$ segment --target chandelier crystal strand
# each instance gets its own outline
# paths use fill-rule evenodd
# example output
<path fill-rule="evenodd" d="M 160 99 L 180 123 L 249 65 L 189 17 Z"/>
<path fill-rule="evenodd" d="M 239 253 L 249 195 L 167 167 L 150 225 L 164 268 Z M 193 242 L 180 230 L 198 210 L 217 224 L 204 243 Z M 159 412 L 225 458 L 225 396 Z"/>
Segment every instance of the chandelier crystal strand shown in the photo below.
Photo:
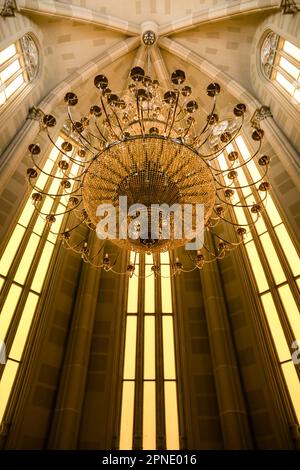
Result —
<path fill-rule="evenodd" d="M 247 229 L 257 221 L 270 186 L 267 180 L 269 157 L 260 154 L 264 131 L 259 126 L 253 127 L 252 138 L 258 148 L 247 160 L 243 160 L 235 150 L 228 153 L 226 168 L 221 168 L 217 158 L 229 147 L 242 129 L 246 107 L 242 102 L 235 106 L 231 117 L 221 118 L 217 110 L 217 97 L 220 92 L 220 84 L 210 83 L 205 92 L 212 101 L 210 113 L 200 109 L 190 86 L 185 83 L 185 71 L 175 70 L 171 76 L 172 87 L 167 90 L 161 88 L 158 80 L 151 78 L 148 64 L 148 75 L 138 66 L 132 68 L 130 73 L 131 81 L 126 90 L 117 94 L 110 89 L 107 77 L 99 73 L 94 79 L 94 84 L 99 93 L 99 101 L 90 107 L 86 116 L 80 116 L 76 109 L 79 97 L 71 91 L 66 94 L 67 116 L 63 131 L 67 137 L 59 149 L 61 158 L 57 164 L 57 172 L 50 177 L 60 181 L 60 191 L 56 194 L 46 194 L 34 185 L 42 170 L 39 164 L 40 146 L 35 143 L 28 147 L 34 166 L 27 171 L 29 183 L 34 190 L 32 197 L 35 207 L 46 220 L 51 230 L 56 214 L 43 213 L 43 200 L 48 196 L 54 199 L 67 198 L 68 202 L 65 213 L 74 213 L 78 221 L 73 227 L 65 229 L 58 234 L 66 248 L 78 252 L 84 261 L 102 269 L 115 271 L 116 259 L 112 261 L 107 253 L 103 253 L 103 244 L 93 253 L 86 239 L 73 243 L 73 234 L 81 224 L 95 231 L 99 220 L 96 214 L 99 204 L 112 204 L 116 211 L 117 233 L 126 232 L 129 223 L 133 229 L 133 238 L 116 238 L 111 241 L 122 250 L 153 254 L 175 249 L 186 244 L 190 239 L 183 234 L 181 238 L 175 237 L 175 220 L 172 211 L 169 218 L 170 237 L 164 238 L 164 219 L 159 220 L 159 236 L 153 240 L 150 228 L 142 233 L 135 215 L 126 215 L 119 225 L 120 197 L 126 195 L 129 206 L 138 203 L 144 205 L 147 217 L 151 215 L 151 204 L 168 205 L 203 204 L 205 231 L 211 233 L 216 242 L 216 252 L 204 242 L 203 248 L 194 254 L 188 252 L 189 266 L 184 266 L 177 257 L 172 266 L 172 275 L 185 271 L 202 268 L 205 264 L 224 257 L 226 253 L 242 243 Z M 243 199 L 235 202 L 233 197 L 246 187 L 239 183 L 238 173 L 252 161 L 257 162 L 264 170 L 261 179 L 247 185 L 256 187 L 262 196 L 258 202 L 248 203 Z M 248 208 L 257 216 L 255 221 L 242 225 L 236 222 L 233 210 L 237 208 Z M 55 147 L 50 131 L 56 124 L 55 116 L 45 113 L 40 124 Z M 235 234 L 231 241 L 218 234 L 218 227 L 222 223 L 232 227 Z M 129 263 L 125 272 L 120 274 L 134 275 L 135 268 L 134 263 Z M 80 170 L 75 177 L 70 171 L 71 164 L 79 165 Z M 154 263 L 151 272 L 156 276 L 161 274 Z M 71 152 L 74 145 L 79 148 L 76 156 Z M 192 229 L 196 231 L 196 220 L 193 214 Z M 146 33 L 146 41 L 153 41 L 152 35 Z"/>

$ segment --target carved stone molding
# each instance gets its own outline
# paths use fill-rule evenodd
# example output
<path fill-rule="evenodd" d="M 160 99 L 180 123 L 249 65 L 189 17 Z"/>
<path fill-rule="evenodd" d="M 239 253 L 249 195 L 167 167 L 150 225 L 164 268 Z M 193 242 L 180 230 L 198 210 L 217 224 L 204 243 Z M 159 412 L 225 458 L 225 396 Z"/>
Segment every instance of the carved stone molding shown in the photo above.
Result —
<path fill-rule="evenodd" d="M 17 9 L 16 1 L 14 0 L 5 0 L 1 11 L 0 14 L 1 16 L 6 17 L 16 17 L 15 12 Z"/>

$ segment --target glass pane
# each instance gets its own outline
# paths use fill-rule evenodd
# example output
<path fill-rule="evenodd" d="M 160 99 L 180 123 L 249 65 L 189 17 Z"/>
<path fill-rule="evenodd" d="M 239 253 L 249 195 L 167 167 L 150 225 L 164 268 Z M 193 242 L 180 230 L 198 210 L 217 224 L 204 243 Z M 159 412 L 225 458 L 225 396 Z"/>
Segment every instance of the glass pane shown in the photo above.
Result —
<path fill-rule="evenodd" d="M 285 310 L 290 324 L 293 331 L 294 337 L 296 339 L 300 339 L 300 313 L 291 291 L 290 287 L 287 284 L 277 289 L 278 290 Z"/>
<path fill-rule="evenodd" d="M 174 340 L 174 336 L 173 317 L 171 316 L 162 316 L 163 338 L 163 342 L 164 376 L 165 379 L 176 379 L 175 356 Z"/>
<path fill-rule="evenodd" d="M 155 316 L 145 316 L 144 319 L 144 379 L 155 379 Z"/>
<path fill-rule="evenodd" d="M 4 104 L 6 100 L 6 97 L 4 92 L 0 92 L 0 105 Z"/>
<path fill-rule="evenodd" d="M 282 224 L 274 228 L 277 235 L 289 264 L 292 271 L 293 275 L 297 275 L 300 274 L 300 261 L 299 256 L 291 239 L 284 225 Z"/>
<path fill-rule="evenodd" d="M 39 293 L 41 292 L 42 288 L 49 266 L 54 248 L 53 244 L 49 242 L 46 242 L 37 268 L 34 277 L 31 287 L 31 289 Z"/>
<path fill-rule="evenodd" d="M 277 72 L 275 78 L 278 83 L 291 95 L 293 95 L 294 89 L 294 88 L 293 84 L 284 77 L 281 73 Z"/>
<path fill-rule="evenodd" d="M 34 234 L 32 234 L 29 239 L 28 243 L 24 252 L 20 263 L 14 279 L 17 283 L 24 284 L 25 281 L 35 255 L 40 239 L 40 237 Z"/>
<path fill-rule="evenodd" d="M 51 230 L 48 235 L 47 239 L 53 243 L 55 243 L 57 239 L 57 235 L 60 231 L 61 227 L 64 217 L 66 208 L 61 204 L 58 204 L 55 214 L 56 221 L 52 224 L 50 230 Z M 57 215 L 60 214 L 62 215 Z"/>
<path fill-rule="evenodd" d="M 261 296 L 261 298 L 265 313 L 268 323 L 275 345 L 280 362 L 281 362 L 291 359 L 291 353 L 288 346 L 279 318 L 274 302 L 270 293 L 268 293 Z"/>
<path fill-rule="evenodd" d="M 132 251 L 131 253 L 130 251 L 130 262 L 134 264 L 134 263 L 139 264 L 139 254 Z"/>
<path fill-rule="evenodd" d="M 6 276 L 14 259 L 22 239 L 25 232 L 24 228 L 18 225 L 17 225 L 6 247 L 1 259 L 0 264 L 0 273 L 5 276 Z"/>
<path fill-rule="evenodd" d="M 6 61 L 12 57 L 16 54 L 16 48 L 15 44 L 12 44 L 0 52 L 0 65 L 4 63 Z"/>
<path fill-rule="evenodd" d="M 267 233 L 261 235 L 260 238 L 265 254 L 269 263 L 270 268 L 274 277 L 276 284 L 278 284 L 285 281 L 286 279 L 284 272 L 282 268 L 277 254 L 272 242 L 269 234 Z"/>
<path fill-rule="evenodd" d="M 145 264 L 148 264 L 153 265 L 153 255 L 151 254 L 145 254 Z"/>
<path fill-rule="evenodd" d="M 151 381 L 145 381 L 144 384 L 143 407 L 143 449 L 150 450 L 156 450 L 156 391 L 156 386 L 155 382 Z"/>
<path fill-rule="evenodd" d="M 15 73 L 20 69 L 20 64 L 18 59 L 14 61 L 1 72 L 0 73 L 0 78 L 3 84 L 6 80 L 7 80 Z"/>
<path fill-rule="evenodd" d="M 164 385 L 165 397 L 165 413 L 166 435 L 166 446 L 167 450 L 176 450 L 180 449 L 179 440 L 178 414 L 178 412 L 176 381 L 166 381 Z"/>
<path fill-rule="evenodd" d="M 42 173 L 44 172 L 40 172 L 39 176 L 35 184 L 35 186 L 42 190 L 43 190 L 48 179 L 48 174 L 50 174 L 53 169 L 54 165 L 54 163 L 49 157 L 43 168 L 43 169 L 47 174 Z M 57 153 L 58 155 L 58 151 L 56 151 Z"/>
<path fill-rule="evenodd" d="M 300 90 L 298 89 L 296 89 L 294 93 L 294 99 L 295 99 L 297 103 L 300 103 Z M 0 96 L 0 100 L 1 102 L 1 98 Z"/>
<path fill-rule="evenodd" d="M 253 182 L 256 182 L 260 180 L 261 179 L 261 175 L 254 161 L 252 159 L 251 161 L 247 163 L 247 167 L 249 171 Z"/>
<path fill-rule="evenodd" d="M 43 231 L 45 227 L 45 217 L 47 216 L 42 215 L 38 215 L 38 217 L 33 229 L 33 231 L 39 235 L 42 235 Z M 53 203 L 53 199 L 51 197 L 47 196 L 44 200 L 43 205 L 38 209 L 44 214 L 50 214 L 51 212 L 52 207 Z"/>
<path fill-rule="evenodd" d="M 33 213 L 35 210 L 34 203 L 33 205 L 32 201 L 30 196 L 22 212 L 18 222 L 22 225 L 26 227 L 27 227 L 29 223 Z"/>
<path fill-rule="evenodd" d="M 244 160 L 247 160 L 251 158 L 251 155 L 243 137 L 240 134 L 235 140 L 238 147 L 241 155 Z"/>
<path fill-rule="evenodd" d="M 294 408 L 298 421 L 300 423 L 300 384 L 298 376 L 292 361 L 281 365 L 282 369 L 286 382 L 290 395 Z"/>
<path fill-rule="evenodd" d="M 169 252 L 165 252 L 160 254 L 160 260 L 161 264 L 170 264 L 170 259 Z"/>
<path fill-rule="evenodd" d="M 300 70 L 283 57 L 281 57 L 279 62 L 279 66 L 292 76 L 293 78 L 298 79 L 299 71 Z"/>
<path fill-rule="evenodd" d="M 248 181 L 242 168 L 237 168 L 236 171 L 237 171 L 238 181 L 237 186 L 241 186 L 242 187 L 241 191 L 242 190 L 244 197 L 246 197 L 251 194 L 252 194 L 252 190 L 251 189 L 248 185 Z"/>
<path fill-rule="evenodd" d="M 23 310 L 22 314 L 14 340 L 9 355 L 10 358 L 15 360 L 20 361 L 22 356 L 26 341 L 29 333 L 33 318 L 39 298 L 39 296 L 30 292 Z"/>
<path fill-rule="evenodd" d="M 137 317 L 129 315 L 126 318 L 126 330 L 125 343 L 124 362 L 124 366 L 123 379 L 134 379 L 135 377 L 136 353 Z"/>
<path fill-rule="evenodd" d="M 132 448 L 133 433 L 134 411 L 134 397 L 135 383 L 132 381 L 124 381 L 123 384 L 122 398 L 121 415 L 120 435 L 119 448 L 121 450 L 131 450 Z"/>
<path fill-rule="evenodd" d="M 228 169 L 228 165 L 224 155 L 225 154 L 221 153 L 218 158 L 218 160 L 221 170 L 223 171 Z"/>
<path fill-rule="evenodd" d="M 273 226 L 280 224 L 282 221 L 281 217 L 277 209 L 271 196 L 269 194 L 265 203 L 265 205 L 266 211 L 270 219 Z"/>
<path fill-rule="evenodd" d="M 153 273 L 151 270 L 152 265 L 145 265 L 145 290 L 144 307 L 145 313 L 154 313 L 155 311 L 155 281 Z"/>
<path fill-rule="evenodd" d="M 131 277 L 128 281 L 128 290 L 127 309 L 127 313 L 137 313 L 138 305 L 138 287 L 139 281 L 138 277 L 139 273 L 139 267 L 137 264 L 135 267 L 135 273 L 132 278 Z"/>
<path fill-rule="evenodd" d="M 22 288 L 14 284 L 12 284 L 9 291 L 4 304 L 1 311 L 0 318 L 0 340 L 5 341 L 6 336 L 12 320 L 13 316 L 21 294 Z"/>
<path fill-rule="evenodd" d="M 0 423 L 2 422 L 5 412 L 9 399 L 12 390 L 16 375 L 18 370 L 19 364 L 13 361 L 8 360 L 5 367 L 0 383 Z"/>
<path fill-rule="evenodd" d="M 286 40 L 284 41 L 283 50 L 286 52 L 292 57 L 297 60 L 300 61 L 300 50 L 298 47 Z"/>
<path fill-rule="evenodd" d="M 253 271 L 257 286 L 258 290 L 258 292 L 263 292 L 267 290 L 269 288 L 267 280 L 256 248 L 253 241 L 249 242 L 245 246 L 251 266 L 251 267 Z"/>
<path fill-rule="evenodd" d="M 172 302 L 171 283 L 170 274 L 170 266 L 168 265 L 161 265 L 161 287 L 162 297 L 161 295 L 162 303 L 162 313 L 172 313 Z"/>
<path fill-rule="evenodd" d="M 21 74 L 16 78 L 6 87 L 5 92 L 8 99 L 24 82 L 24 79 L 23 74 Z"/>
<path fill-rule="evenodd" d="M 264 221 L 263 216 L 264 215 L 260 215 L 257 220 L 257 214 L 252 213 L 250 209 L 249 212 L 249 213 L 253 220 L 254 221 L 256 221 L 255 225 L 255 229 L 257 233 L 257 234 L 261 234 L 267 231 L 267 228 Z M 252 202 L 248 197 L 247 204 L 252 204 L 253 200 Z"/>

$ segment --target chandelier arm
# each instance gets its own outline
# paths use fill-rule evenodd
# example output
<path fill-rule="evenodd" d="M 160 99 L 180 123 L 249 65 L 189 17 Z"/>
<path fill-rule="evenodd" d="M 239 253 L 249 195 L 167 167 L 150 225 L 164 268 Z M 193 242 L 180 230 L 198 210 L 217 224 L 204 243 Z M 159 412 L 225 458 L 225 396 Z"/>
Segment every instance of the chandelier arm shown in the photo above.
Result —
<path fill-rule="evenodd" d="M 102 132 L 95 118 L 95 122 L 94 122 L 97 129 L 99 133 L 105 142 L 108 142 L 107 138 L 105 136 Z"/>
<path fill-rule="evenodd" d="M 106 141 L 103 141 L 103 140 L 98 137 L 100 136 L 95 135 L 90 129 L 90 127 L 88 131 L 87 130 L 88 136 L 92 136 L 94 138 L 102 144 L 102 146 L 104 145 Z M 98 150 L 101 150 L 99 147 Z"/>
<path fill-rule="evenodd" d="M 260 179 L 254 182 L 252 182 L 246 185 L 240 186 L 234 186 L 233 185 L 234 189 L 239 189 L 250 188 L 263 181 L 268 172 L 268 168 L 266 167 L 264 174 L 262 175 Z M 214 178 L 217 183 L 219 184 L 220 188 L 215 189 L 218 191 L 219 191 L 225 188 L 227 188 L 230 186 L 222 184 L 220 181 L 215 178 Z M 227 176 L 226 174 L 224 177 Z M 225 171 L 227 171 L 226 169 Z"/>
<path fill-rule="evenodd" d="M 49 132 L 48 128 L 46 129 L 47 137 L 48 137 L 50 141 L 57 150 L 67 158 L 71 159 L 71 158 L 68 154 L 63 151 L 63 149 L 62 149 L 56 145 L 56 143 L 52 138 Z"/>
<path fill-rule="evenodd" d="M 208 119 L 204 127 L 201 131 L 197 138 L 200 138 L 206 131 L 211 124 L 210 125 L 209 121 Z M 213 106 L 211 111 L 209 115 L 210 116 L 212 116 L 213 115 L 216 108 L 216 104 L 217 98 L 215 95 L 213 98 Z"/>
<path fill-rule="evenodd" d="M 140 102 L 138 96 L 136 93 L 136 97 L 135 101 L 138 118 L 138 121 L 140 128 L 142 136 L 144 137 L 145 133 L 144 124 L 141 118 Z"/>
<path fill-rule="evenodd" d="M 176 111 L 178 106 L 179 98 L 179 90 L 176 90 L 176 95 L 177 93 L 176 99 L 175 106 L 173 110 L 172 116 L 172 120 L 170 125 L 168 134 L 167 138 L 169 138 L 174 125 L 174 123 L 176 115 Z"/>
<path fill-rule="evenodd" d="M 234 204 L 228 201 L 229 202 L 222 200 L 218 195 L 218 199 L 222 202 L 229 206 L 235 208 L 233 207 L 242 208 L 249 208 L 253 206 L 253 204 L 240 204 L 240 202 L 239 200 L 236 204 L 235 202 Z M 265 192 L 264 198 L 260 197 L 260 195 L 259 194 L 259 199 L 258 203 L 256 201 L 255 204 L 263 203 L 264 203 L 267 198 L 267 192 Z M 251 195 L 250 193 L 249 196 Z"/>
<path fill-rule="evenodd" d="M 208 155 L 201 154 L 201 157 L 205 158 L 214 157 L 209 160 L 212 161 L 220 155 L 229 144 L 233 142 L 240 131 L 243 125 L 244 121 L 244 115 L 240 118 L 242 119 L 241 123 L 238 128 L 234 131 L 234 133 L 231 137 L 228 142 L 225 142 L 223 146 L 216 152 L 220 152 L 219 153 L 213 152 L 215 153 L 207 154 Z M 209 138 L 211 134 L 211 132 L 207 137 L 201 144 L 198 148 L 197 146 L 197 151 L 199 151 L 202 146 L 206 143 Z"/>
<path fill-rule="evenodd" d="M 233 166 L 235 162 L 236 161 L 232 162 L 232 166 L 227 168 L 226 170 L 222 170 L 214 176 L 219 176 L 219 174 L 223 174 L 227 171 L 229 171 L 232 169 L 237 170 L 235 169 L 239 169 L 246 165 L 250 162 L 257 156 L 261 149 L 262 143 L 261 139 L 259 142 L 259 145 L 257 149 L 253 155 L 247 160 L 245 160 L 237 166 Z M 266 168 L 268 168 L 268 165 L 266 165 Z M 266 174 L 265 172 L 265 174 L 264 177 Z M 215 169 L 214 167 L 213 169 Z"/>
<path fill-rule="evenodd" d="M 64 215 L 73 211 L 80 205 L 82 201 L 80 201 L 77 205 L 72 208 L 68 209 L 64 212 L 59 213 L 55 213 L 52 215 L 57 216 Z M 39 214 L 39 215 L 43 216 L 47 216 L 52 214 L 51 212 L 49 213 L 45 213 L 40 211 L 36 205 L 34 204 L 35 207 Z"/>
<path fill-rule="evenodd" d="M 104 97 L 100 96 L 100 99 L 102 106 L 103 109 L 109 126 L 113 135 L 118 139 L 116 140 L 120 140 L 119 136 L 116 134 L 113 128 L 108 114 L 106 108 L 104 104 L 103 98 Z"/>
<path fill-rule="evenodd" d="M 100 149 L 91 144 L 77 128 L 76 124 L 72 117 L 70 110 L 70 106 L 68 106 L 68 116 L 70 120 L 72 125 L 73 125 L 73 129 L 81 139 L 83 139 L 84 142 L 80 141 L 81 145 L 85 147 L 85 149 L 91 152 L 92 151 L 91 148 L 97 151 L 101 150 Z M 50 140 L 53 142 L 53 141 L 51 138 Z M 88 146 L 86 144 L 87 142 Z M 55 146 L 55 143 L 54 144 Z"/>
<path fill-rule="evenodd" d="M 212 262 L 216 260 L 216 259 L 220 259 L 224 258 L 225 254 L 223 251 L 221 254 L 216 254 L 216 252 L 212 252 L 205 244 L 206 243 L 203 243 L 203 247 L 212 257 L 212 259 L 205 260 L 205 262 Z"/>
<path fill-rule="evenodd" d="M 123 134 L 124 133 L 123 128 L 119 119 L 118 115 L 113 107 L 111 107 L 113 113 L 117 121 L 119 128 L 121 130 L 122 136 Z M 120 137 L 119 138 L 120 140 Z"/>
<path fill-rule="evenodd" d="M 237 242 L 230 241 L 220 236 L 216 233 L 214 232 L 210 232 L 214 235 L 213 236 L 217 238 L 223 242 L 228 246 L 238 246 L 242 244 L 243 243 L 243 239 L 241 239 Z"/>

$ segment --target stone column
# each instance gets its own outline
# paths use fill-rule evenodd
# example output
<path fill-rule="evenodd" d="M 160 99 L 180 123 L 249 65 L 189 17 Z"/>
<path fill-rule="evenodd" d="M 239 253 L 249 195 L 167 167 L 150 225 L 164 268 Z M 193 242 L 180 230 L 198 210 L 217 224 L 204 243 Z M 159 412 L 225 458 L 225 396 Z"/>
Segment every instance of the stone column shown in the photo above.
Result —
<path fill-rule="evenodd" d="M 219 275 L 217 262 L 204 266 L 201 276 L 203 287 L 204 302 L 209 338 L 215 383 L 220 416 L 220 420 L 223 437 L 224 449 L 249 449 L 253 448 L 241 383 L 230 326 L 227 315 L 227 311 Z"/>
<path fill-rule="evenodd" d="M 89 363 L 91 342 L 92 338 L 99 286 L 101 273 L 101 269 L 94 268 L 88 264 L 84 263 L 82 268 L 72 321 L 68 341 L 66 348 L 66 355 L 61 377 L 48 446 L 49 449 L 76 449 L 81 417 L 81 412 L 84 399 L 86 381 Z"/>

